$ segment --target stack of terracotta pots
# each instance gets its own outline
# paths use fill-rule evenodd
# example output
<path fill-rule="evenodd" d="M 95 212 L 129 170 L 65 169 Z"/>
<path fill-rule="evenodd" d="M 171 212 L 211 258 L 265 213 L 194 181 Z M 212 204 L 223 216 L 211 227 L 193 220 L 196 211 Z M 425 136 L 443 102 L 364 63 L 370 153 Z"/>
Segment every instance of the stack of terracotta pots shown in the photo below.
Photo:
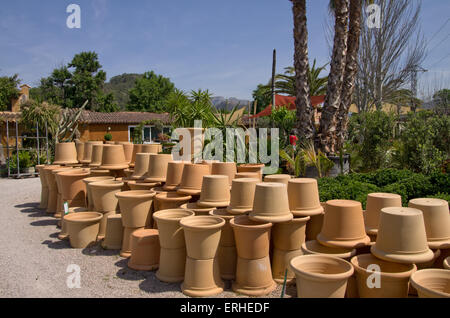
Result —
<path fill-rule="evenodd" d="M 66 143 L 56 143 L 55 148 L 55 157 L 54 164 L 61 165 L 73 165 L 78 164 L 77 154 L 76 147 L 74 142 L 68 142 Z"/>
<path fill-rule="evenodd" d="M 114 171 L 121 170 L 128 168 L 128 164 L 126 160 L 123 146 L 119 145 L 104 145 L 103 148 L 101 169 L 105 169 Z"/>
<path fill-rule="evenodd" d="M 114 177 L 110 176 L 101 176 L 97 177 L 93 177 L 85 178 L 83 180 L 86 186 L 86 204 L 85 204 L 90 211 L 94 211 L 95 207 L 94 204 L 94 200 L 92 194 L 91 187 L 88 186 L 88 184 L 95 182 L 110 180 L 114 180 Z"/>
<path fill-rule="evenodd" d="M 93 144 L 92 147 L 92 151 L 91 162 L 89 163 L 89 167 L 94 168 L 99 168 L 101 164 L 102 160 L 103 150 L 103 144 Z"/>
<path fill-rule="evenodd" d="M 130 179 L 135 180 L 143 180 L 143 176 L 148 172 L 149 166 L 149 160 L 150 154 L 146 153 L 137 153 L 135 156 L 135 160 L 134 171 L 130 178 Z"/>
<path fill-rule="evenodd" d="M 99 230 L 100 226 L 100 222 L 103 217 L 101 213 L 95 212 L 79 212 L 75 213 L 70 213 L 65 216 L 64 220 L 67 226 L 67 230 L 70 242 L 70 245 L 74 248 L 84 248 L 92 244 L 96 243 Z"/>
<path fill-rule="evenodd" d="M 176 189 L 180 184 L 181 183 L 184 166 L 186 162 L 180 161 L 169 161 L 167 167 L 167 174 L 165 183 L 163 187 L 161 188 L 165 191 L 175 191 Z"/>
<path fill-rule="evenodd" d="M 129 142 L 120 141 L 116 141 L 115 144 L 118 145 L 122 145 L 124 150 L 125 159 L 128 164 L 130 164 L 132 159 L 133 149 L 133 143 Z"/>
<path fill-rule="evenodd" d="M 91 163 L 92 159 L 93 149 L 93 145 L 103 145 L 103 142 L 101 141 L 88 141 L 84 143 L 83 159 L 79 162 L 85 165 L 89 165 Z"/>
<path fill-rule="evenodd" d="M 169 162 L 173 161 L 172 154 L 149 154 L 149 161 L 148 170 L 144 178 L 144 182 L 166 182 L 168 165 Z"/>
<path fill-rule="evenodd" d="M 182 177 L 180 184 L 176 192 L 180 194 L 185 194 L 195 196 L 199 196 L 202 188 L 203 176 L 209 175 L 210 173 L 208 165 L 200 164 L 194 164 L 186 163 L 183 170 Z"/>
<path fill-rule="evenodd" d="M 46 180 L 48 188 L 48 194 L 47 209 L 46 209 L 48 214 L 54 214 L 56 213 L 57 203 L 57 186 L 55 176 L 51 171 L 62 167 L 59 165 L 46 165 L 48 166 L 44 167 L 43 171 L 45 175 L 44 179 Z"/>
<path fill-rule="evenodd" d="M 225 175 L 204 175 L 203 178 L 201 192 L 199 200 L 197 201 L 197 205 L 201 207 L 227 207 L 230 203 L 229 177 Z"/>
<path fill-rule="evenodd" d="M 44 167 L 45 169 L 46 165 L 36 165 L 36 168 L 39 174 L 41 185 L 41 193 L 40 200 L 39 209 L 46 209 L 48 204 L 48 199 L 49 191 L 47 182 L 45 178 Z"/>
<path fill-rule="evenodd" d="M 56 218 L 61 218 L 63 214 L 64 209 L 63 206 L 64 201 L 62 199 L 62 185 L 60 177 L 58 175 L 59 172 L 61 172 L 69 170 L 73 170 L 73 168 L 71 167 L 61 167 L 51 171 L 53 180 L 56 185 L 56 193 L 57 191 L 56 198 L 56 207 L 55 212 L 53 216 Z M 58 223 L 58 226 L 60 226 L 60 223 Z"/>

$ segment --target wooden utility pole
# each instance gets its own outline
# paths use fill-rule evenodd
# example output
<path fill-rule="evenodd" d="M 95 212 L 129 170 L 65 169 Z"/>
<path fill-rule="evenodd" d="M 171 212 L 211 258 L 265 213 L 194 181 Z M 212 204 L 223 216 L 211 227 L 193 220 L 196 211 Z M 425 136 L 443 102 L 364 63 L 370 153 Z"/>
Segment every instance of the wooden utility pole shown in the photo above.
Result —
<path fill-rule="evenodd" d="M 254 103 L 254 110 L 253 115 L 256 115 L 257 107 L 257 100 L 255 100 Z M 256 124 L 256 117 L 254 117 L 253 120 L 253 128 L 255 128 Z"/>
<path fill-rule="evenodd" d="M 273 57 L 272 74 L 271 90 L 272 96 L 272 110 L 275 109 L 275 82 L 276 64 L 276 49 L 274 49 L 273 52 Z"/>

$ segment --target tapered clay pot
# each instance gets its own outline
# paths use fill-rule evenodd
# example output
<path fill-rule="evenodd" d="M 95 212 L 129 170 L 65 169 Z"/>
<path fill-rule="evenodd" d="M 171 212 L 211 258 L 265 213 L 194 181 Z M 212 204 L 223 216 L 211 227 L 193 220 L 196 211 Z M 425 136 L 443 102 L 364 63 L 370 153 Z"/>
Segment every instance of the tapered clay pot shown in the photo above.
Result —
<path fill-rule="evenodd" d="M 317 241 L 322 244 L 333 247 L 353 248 L 360 247 L 370 244 L 370 238 L 366 235 L 363 216 L 362 207 L 360 202 L 351 200 L 330 200 L 326 202 L 323 224 L 321 232 L 317 236 Z"/>
<path fill-rule="evenodd" d="M 149 144 L 143 144 L 142 147 L 142 151 L 140 152 L 146 153 L 157 154 L 161 152 L 162 150 L 162 144 L 158 143 L 151 143 Z"/>
<path fill-rule="evenodd" d="M 230 224 L 230 222 L 235 216 L 229 213 L 228 213 L 226 209 L 216 209 L 209 212 L 210 217 L 211 216 L 220 217 L 224 219 L 225 223 L 221 229 L 221 234 L 220 239 L 219 246 L 231 247 L 235 247 L 236 243 L 235 242 L 234 233 L 232 228 Z"/>
<path fill-rule="evenodd" d="M 61 231 L 58 235 L 58 239 L 62 240 L 66 240 L 69 237 L 67 229 L 67 225 L 64 219 L 64 216 L 70 213 L 87 212 L 88 212 L 88 209 L 84 207 L 71 207 L 73 208 L 69 208 L 68 213 L 61 216 Z"/>
<path fill-rule="evenodd" d="M 295 284 L 296 280 L 294 272 L 290 269 L 289 264 L 291 259 L 297 256 L 303 255 L 303 251 L 301 249 L 288 251 L 279 249 L 274 247 L 272 253 L 272 262 L 271 260 L 272 276 L 274 281 L 279 284 L 284 284 L 285 279 L 286 277 L 286 284 L 289 285 Z"/>
<path fill-rule="evenodd" d="M 171 209 L 167 210 L 162 210 L 154 213 L 153 216 L 157 224 L 159 232 L 159 237 L 161 249 L 160 258 L 160 265 L 156 275 L 159 280 L 166 282 L 179 282 L 184 281 L 186 256 L 186 249 L 184 233 L 183 229 L 180 224 L 180 220 L 183 218 L 195 215 L 196 214 L 192 211 L 181 209 Z"/>
<path fill-rule="evenodd" d="M 173 160 L 172 154 L 150 154 L 149 161 L 149 166 L 147 174 L 145 176 L 145 182 L 165 182 L 167 175 L 168 163 Z"/>
<path fill-rule="evenodd" d="M 356 278 L 358 294 L 361 298 L 406 298 L 408 295 L 409 281 L 410 277 L 417 269 L 414 264 L 402 264 L 384 261 L 377 258 L 370 254 L 361 254 L 352 258 L 351 261 L 356 273 Z M 379 267 L 380 272 L 376 272 L 379 278 L 373 278 L 375 274 L 374 271 L 378 269 L 374 265 Z M 369 282 L 373 284 L 369 286 Z M 374 285 L 379 282 L 379 285 Z"/>
<path fill-rule="evenodd" d="M 450 257 L 446 257 L 448 258 L 445 258 L 443 262 L 443 266 L 444 268 L 449 270 L 450 268 Z"/>
<path fill-rule="evenodd" d="M 83 181 L 85 183 L 86 187 L 86 194 L 87 206 L 90 211 L 94 211 L 95 208 L 94 205 L 91 189 L 88 185 L 89 184 L 93 182 L 96 182 L 109 180 L 113 180 L 115 179 L 111 176 L 100 176 L 98 177 L 94 177 L 84 178 Z"/>
<path fill-rule="evenodd" d="M 207 207 L 227 207 L 230 203 L 230 192 L 228 180 L 228 177 L 224 175 L 207 175 L 203 177 L 202 188 L 200 198 L 197 202 L 197 205 Z"/>
<path fill-rule="evenodd" d="M 200 195 L 202 187 L 203 176 L 209 175 L 209 168 L 207 165 L 199 164 L 185 164 L 183 170 L 182 179 L 177 192 L 181 194 L 194 195 Z"/>
<path fill-rule="evenodd" d="M 216 208 L 214 207 L 202 207 L 198 206 L 196 202 L 190 202 L 180 205 L 180 208 L 189 210 L 194 211 L 196 216 L 203 215 L 210 215 L 210 212 L 216 210 Z"/>
<path fill-rule="evenodd" d="M 120 209 L 122 217 L 122 222 L 124 227 L 133 228 L 143 227 L 151 225 L 152 218 L 151 213 L 151 208 L 155 193 L 150 191 L 142 190 L 132 190 L 134 191 L 117 192 L 115 195 L 119 202 Z"/>
<path fill-rule="evenodd" d="M 63 202 L 68 202 L 69 206 L 74 206 L 85 207 L 86 201 L 86 185 L 83 181 L 84 178 L 88 178 L 90 174 L 90 169 L 70 169 L 72 170 L 62 171 L 57 174 L 61 182 L 61 193 Z"/>
<path fill-rule="evenodd" d="M 157 269 L 159 265 L 160 250 L 159 237 L 158 230 L 152 229 L 143 229 L 134 231 L 131 237 L 131 256 L 128 262 L 128 267 L 132 269 L 137 270 L 149 271 Z"/>
<path fill-rule="evenodd" d="M 270 183 L 266 182 L 256 184 L 253 208 L 249 215 L 250 218 L 257 221 L 270 222 L 275 223 L 284 222 L 292 220 L 293 216 L 289 208 L 287 189 L 286 185 L 279 183 Z"/>
<path fill-rule="evenodd" d="M 268 182 L 281 183 L 285 184 L 287 187 L 288 185 L 289 180 L 291 180 L 291 176 L 287 174 L 274 174 L 272 175 L 266 175 L 264 178 L 264 182 Z"/>
<path fill-rule="evenodd" d="M 91 171 L 91 176 L 93 177 L 108 176 L 112 176 L 111 172 L 109 170 L 105 169 L 92 168 Z"/>
<path fill-rule="evenodd" d="M 247 178 L 255 178 L 259 180 L 259 182 L 262 182 L 262 175 L 257 172 L 238 172 L 237 174 L 236 172 L 234 179 Z"/>
<path fill-rule="evenodd" d="M 234 292 L 250 296 L 263 296 L 269 294 L 277 287 L 272 277 L 270 259 L 268 255 L 258 259 L 245 259 L 238 256 L 236 268 L 236 279 L 232 285 L 232 289 Z"/>
<path fill-rule="evenodd" d="M 134 171 L 130 179 L 135 180 L 143 180 L 143 176 L 148 172 L 150 154 L 148 153 L 137 153 L 135 156 L 135 160 Z"/>
<path fill-rule="evenodd" d="M 417 291 L 420 298 L 450 298 L 450 271 L 445 269 L 422 269 L 424 270 L 419 270 L 412 274 L 410 280 L 411 284 Z"/>
<path fill-rule="evenodd" d="M 71 167 L 62 167 L 57 169 L 56 169 L 51 172 L 55 181 L 57 190 L 56 208 L 56 212 L 53 216 L 57 218 L 61 218 L 64 209 L 63 206 L 64 202 L 62 198 L 62 186 L 61 179 L 58 175 L 59 172 L 67 171 L 69 170 L 73 170 L 73 168 Z M 60 226 L 60 224 L 57 225 Z"/>
<path fill-rule="evenodd" d="M 74 248 L 84 248 L 96 242 L 100 224 L 100 220 L 102 219 L 103 215 L 97 212 L 80 212 L 78 213 L 72 213 L 65 215 L 64 219 L 66 223 L 70 242 L 70 245 Z"/>
<path fill-rule="evenodd" d="M 64 164 L 62 165 L 71 164 L 78 164 L 76 147 L 74 142 L 69 142 L 67 143 L 56 143 L 55 148 L 55 157 L 54 164 Z"/>
<path fill-rule="evenodd" d="M 156 204 L 155 209 L 156 211 L 170 209 L 175 209 L 188 202 L 192 198 L 190 195 L 186 195 L 180 194 L 173 192 L 162 192 L 164 193 L 160 193 L 155 196 Z"/>
<path fill-rule="evenodd" d="M 45 178 L 44 169 L 46 165 L 36 165 L 36 168 L 39 173 L 40 180 L 41 184 L 41 196 L 39 208 L 42 209 L 46 209 L 48 204 L 48 199 L 49 191 L 47 182 Z"/>
<path fill-rule="evenodd" d="M 272 230 L 273 246 L 278 249 L 288 251 L 297 250 L 301 249 L 302 244 L 305 242 L 305 233 L 306 225 L 310 217 L 304 217 L 302 218 L 295 218 L 290 221 L 274 224 Z"/>
<path fill-rule="evenodd" d="M 145 190 L 150 191 L 154 189 L 156 187 L 160 186 L 160 183 L 140 182 L 134 180 L 132 181 L 128 181 L 127 183 L 131 191 L 132 190 Z"/>
<path fill-rule="evenodd" d="M 82 159 L 83 161 L 84 153 L 84 143 L 79 141 L 75 140 L 75 143 L 77 155 L 77 160 L 80 164 Z"/>
<path fill-rule="evenodd" d="M 322 205 L 320 204 L 317 180 L 310 178 L 295 178 L 288 181 L 287 190 L 288 188 L 289 205 L 290 209 L 294 216 L 309 216 L 316 215 L 320 214 L 324 212 Z"/>
<path fill-rule="evenodd" d="M 256 178 L 239 178 L 233 180 L 232 185 L 230 197 L 230 204 L 227 208 L 228 212 L 235 215 L 250 213 L 253 207 L 253 203 L 256 185 L 260 180 Z"/>
<path fill-rule="evenodd" d="M 187 162 L 181 161 L 170 161 L 169 163 L 168 161 L 167 172 L 167 176 L 166 181 L 163 187 L 164 190 L 170 191 L 174 191 L 178 187 L 181 182 L 184 165 Z"/>
<path fill-rule="evenodd" d="M 102 247 L 109 250 L 118 250 L 122 248 L 123 233 L 124 231 L 122 221 L 122 214 L 112 214 L 107 217 L 106 226 L 106 230 L 104 239 L 102 243 Z"/>
<path fill-rule="evenodd" d="M 238 173 L 245 172 L 254 172 L 258 173 L 260 181 L 263 177 L 263 170 L 265 165 L 261 163 L 262 164 L 242 164 L 237 167 L 237 171 Z"/>
<path fill-rule="evenodd" d="M 310 216 L 310 219 L 307 224 L 305 233 L 306 235 L 306 239 L 307 241 L 312 240 L 316 240 L 317 236 L 320 232 L 322 228 L 324 215 L 324 211 L 323 213 L 315 215 Z M 326 203 L 325 202 L 321 202 L 321 206 L 324 207 Z"/>
<path fill-rule="evenodd" d="M 45 179 L 47 183 L 48 189 L 47 213 L 52 214 L 56 213 L 57 201 L 57 186 L 55 178 L 51 171 L 62 167 L 59 165 L 47 165 L 44 169 Z"/>
<path fill-rule="evenodd" d="M 235 240 L 239 257 L 247 259 L 258 259 L 269 255 L 269 246 L 272 223 L 255 221 L 251 220 L 247 215 L 240 215 L 230 220 L 230 226 L 233 228 Z"/>
<path fill-rule="evenodd" d="M 297 297 L 302 298 L 344 298 L 347 286 L 347 281 L 352 275 L 354 271 L 352 264 L 340 258 L 324 255 L 302 255 L 291 259 L 290 266 L 296 276 L 297 293 Z"/>
<path fill-rule="evenodd" d="M 80 162 L 80 163 L 85 164 L 90 164 L 92 160 L 93 149 L 93 145 L 103 145 L 103 142 L 101 141 L 89 141 L 84 144 L 84 153 L 83 158 Z"/>
<path fill-rule="evenodd" d="M 124 149 L 125 160 L 128 164 L 131 163 L 132 156 L 133 152 L 133 143 L 129 142 L 120 141 L 116 141 L 115 144 L 118 145 L 122 145 Z"/>
<path fill-rule="evenodd" d="M 235 175 L 237 172 L 237 167 L 235 162 L 213 162 L 211 168 L 211 174 L 214 175 L 226 175 L 228 178 L 228 182 L 231 187 L 232 184 L 232 180 L 234 179 Z"/>
<path fill-rule="evenodd" d="M 432 260 L 434 256 L 433 252 L 428 248 L 423 213 L 419 210 L 413 208 L 395 207 L 388 207 L 381 210 L 379 226 L 377 237 L 376 244 L 371 247 L 371 253 L 378 258 L 388 261 L 402 263 L 423 263 Z"/>
<path fill-rule="evenodd" d="M 215 162 L 221 162 L 218 160 L 203 160 L 199 163 L 201 164 L 208 165 L 209 167 L 209 168 L 210 173 L 209 171 L 210 175 L 212 171 L 212 164 Z"/>
<path fill-rule="evenodd" d="M 91 162 L 89 163 L 89 167 L 100 167 L 102 161 L 103 149 L 103 144 L 96 144 L 92 145 L 92 153 Z"/>
<path fill-rule="evenodd" d="M 326 246 L 321 244 L 315 240 L 307 241 L 303 243 L 301 248 L 305 255 L 314 254 L 327 255 L 336 257 L 344 259 L 348 261 L 354 256 L 356 255 L 356 249 L 350 249 L 339 247 L 332 247 Z"/>
<path fill-rule="evenodd" d="M 366 211 L 364 213 L 364 218 L 366 233 L 372 235 L 376 235 L 378 231 L 379 216 L 382 208 L 387 207 L 401 207 L 402 203 L 401 196 L 397 194 L 387 193 L 371 193 L 367 195 Z"/>
<path fill-rule="evenodd" d="M 450 221 L 449 206 L 446 200 L 431 198 L 419 198 L 410 200 L 408 206 L 414 208 L 421 210 L 423 214 L 428 244 L 430 248 L 439 249 L 446 249 L 450 248 Z"/>
<path fill-rule="evenodd" d="M 103 148 L 101 169 L 116 170 L 120 170 L 128 168 L 128 164 L 126 161 L 123 147 L 120 145 L 104 145 Z"/>
<path fill-rule="evenodd" d="M 142 144 L 134 144 L 133 149 L 133 151 L 131 161 L 129 165 L 130 167 L 134 167 L 135 166 L 136 154 L 139 153 L 143 153 L 142 150 Z"/>
<path fill-rule="evenodd" d="M 187 257 L 186 260 L 184 281 L 181 285 L 182 292 L 186 295 L 193 297 L 205 297 L 220 294 L 223 290 L 224 284 L 220 276 L 220 272 L 218 260 L 217 258 L 202 260 Z"/>

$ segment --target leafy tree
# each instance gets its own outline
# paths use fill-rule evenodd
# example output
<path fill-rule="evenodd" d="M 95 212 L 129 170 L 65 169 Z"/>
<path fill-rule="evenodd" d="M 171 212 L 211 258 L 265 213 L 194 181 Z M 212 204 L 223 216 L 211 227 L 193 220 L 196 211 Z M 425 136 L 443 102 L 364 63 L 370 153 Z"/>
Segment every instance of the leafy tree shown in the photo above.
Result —
<path fill-rule="evenodd" d="M 125 74 L 118 75 L 113 77 L 106 83 L 104 89 L 105 93 L 112 93 L 117 104 L 120 109 L 126 109 L 126 107 L 129 102 L 129 90 L 134 87 L 137 79 L 142 78 L 143 74 L 131 74 L 123 73 Z"/>
<path fill-rule="evenodd" d="M 433 101 L 432 99 L 434 109 L 439 113 L 449 114 L 450 104 L 450 89 L 444 89 L 437 91 L 433 96 Z"/>
<path fill-rule="evenodd" d="M 289 143 L 289 135 L 294 127 L 296 120 L 296 112 L 293 110 L 289 110 L 286 106 L 282 106 L 274 109 L 271 114 L 270 117 L 275 127 L 280 128 L 280 147 L 283 148 Z"/>
<path fill-rule="evenodd" d="M 53 135 L 57 130 L 61 109 L 59 106 L 47 103 L 48 102 L 40 102 L 31 99 L 22 104 L 21 109 L 22 112 L 21 121 L 27 128 L 31 129 L 35 129 L 37 120 L 40 130 L 42 135 L 45 131 L 45 126 L 47 123 L 48 132 Z"/>
<path fill-rule="evenodd" d="M 97 111 L 102 112 L 108 113 L 111 112 L 115 112 L 119 111 L 119 107 L 118 107 L 117 103 L 115 103 L 113 94 L 111 93 L 105 94 L 101 92 L 98 95 L 98 99 L 97 101 L 98 107 Z"/>
<path fill-rule="evenodd" d="M 14 75 L 10 77 L 4 76 L 5 77 L 0 77 L 0 111 L 7 110 L 9 106 L 10 108 L 12 98 L 18 98 L 19 96 L 19 91 L 17 88 L 18 84 L 19 86 L 20 80 L 17 74 Z"/>
<path fill-rule="evenodd" d="M 175 87 L 169 78 L 164 77 L 161 75 L 157 75 L 152 71 L 150 72 L 146 72 L 143 77 L 136 80 L 135 87 L 129 91 L 129 98 L 130 100 L 127 106 L 127 110 L 136 111 L 161 112 L 166 112 L 165 101 L 169 94 L 174 93 Z"/>
<path fill-rule="evenodd" d="M 257 101 L 257 113 L 261 111 L 266 107 L 272 102 L 271 97 L 271 90 L 269 86 L 269 85 L 258 84 L 257 88 L 253 91 L 252 96 L 255 101 Z"/>

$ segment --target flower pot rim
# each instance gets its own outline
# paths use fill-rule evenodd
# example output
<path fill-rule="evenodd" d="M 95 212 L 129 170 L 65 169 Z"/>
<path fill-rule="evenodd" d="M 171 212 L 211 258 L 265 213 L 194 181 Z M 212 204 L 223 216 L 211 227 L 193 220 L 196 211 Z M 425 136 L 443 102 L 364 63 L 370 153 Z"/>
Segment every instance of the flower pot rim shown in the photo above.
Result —
<path fill-rule="evenodd" d="M 248 215 L 239 215 L 230 220 L 230 225 L 233 227 L 239 228 L 254 229 L 267 229 L 272 227 L 274 225 L 270 222 L 260 221 L 250 219 Z"/>
<path fill-rule="evenodd" d="M 430 261 L 434 258 L 434 252 L 430 249 L 423 252 L 415 253 L 402 253 L 404 254 L 382 251 L 377 248 L 376 244 L 372 245 L 370 250 L 372 254 L 378 258 L 388 261 L 394 262 L 405 263 L 424 263 Z"/>
<path fill-rule="evenodd" d="M 319 243 L 333 247 L 335 246 L 338 247 L 348 248 L 361 247 L 369 245 L 370 241 L 370 237 L 366 234 L 365 236 L 358 238 L 346 240 L 342 239 L 343 240 L 333 240 L 326 237 L 321 233 L 319 233 L 316 238 L 316 239 Z"/>
<path fill-rule="evenodd" d="M 148 187 L 152 186 L 156 186 L 160 184 L 159 182 L 138 182 L 141 180 L 127 180 L 128 184 L 130 184 L 130 183 L 135 185 L 150 186 Z"/>
<path fill-rule="evenodd" d="M 255 182 L 256 180 L 256 183 L 260 183 L 261 182 L 259 178 L 243 177 L 245 178 L 234 178 L 232 181 L 232 182 L 245 183 Z"/>
<path fill-rule="evenodd" d="M 339 199 L 335 199 L 331 200 L 325 201 L 326 205 L 331 205 L 333 206 L 346 208 L 349 207 L 361 207 L 361 211 L 362 211 L 362 207 L 361 202 L 355 200 Z"/>
<path fill-rule="evenodd" d="M 334 281 L 346 279 L 353 275 L 354 271 L 354 268 L 352 264 L 344 259 L 333 256 L 326 255 L 320 254 L 312 254 L 310 255 L 303 255 L 297 256 L 291 259 L 289 265 L 295 274 L 309 279 Z M 322 260 L 333 260 L 342 266 L 343 271 L 338 273 L 330 274 L 315 273 L 310 271 L 300 269 L 295 266 L 299 265 L 299 261 L 302 265 L 304 263 L 319 262 Z"/>
<path fill-rule="evenodd" d="M 229 205 L 230 204 L 230 200 L 224 201 L 209 201 L 203 200 L 205 201 L 198 200 L 197 203 L 198 206 L 203 207 L 207 207 L 205 208 L 212 207 L 225 207 Z"/>
<path fill-rule="evenodd" d="M 199 195 L 201 193 L 201 189 L 187 188 L 182 188 L 178 187 L 176 192 L 180 194 L 191 195 Z"/>
<path fill-rule="evenodd" d="M 291 213 L 295 216 L 301 216 L 299 217 L 308 216 L 313 216 L 317 215 L 324 214 L 324 210 L 323 206 L 318 206 L 320 207 L 309 209 L 299 210 L 297 209 L 291 210 Z"/>
<path fill-rule="evenodd" d="M 439 275 L 442 277 L 447 277 L 448 280 L 450 280 L 450 271 L 446 269 L 442 269 L 430 268 L 429 269 L 425 269 L 419 270 L 415 272 L 411 275 L 410 281 L 412 285 L 415 289 L 419 291 L 420 290 L 433 294 L 436 296 L 446 297 L 450 297 L 450 293 L 443 293 L 445 292 L 435 290 L 418 283 L 418 280 L 427 276 L 432 275 Z"/>
<path fill-rule="evenodd" d="M 162 201 L 182 201 L 189 200 L 193 197 L 192 196 L 179 194 L 175 192 L 161 192 L 163 193 L 158 193 L 155 198 Z"/>
<path fill-rule="evenodd" d="M 253 209 L 252 208 L 251 206 L 247 208 L 233 208 L 230 206 L 229 206 L 226 208 L 229 213 L 237 215 L 249 212 Z"/>
<path fill-rule="evenodd" d="M 320 244 L 317 240 L 311 240 L 303 243 L 301 247 L 303 251 L 308 253 L 315 254 L 328 254 L 331 256 L 333 256 L 341 258 L 349 258 L 355 256 L 356 252 L 357 252 L 355 248 L 350 249 L 341 247 L 331 247 Z M 331 250 L 333 249 L 340 253 L 332 254 L 326 253 L 316 249 L 317 247 L 322 249 Z"/>
<path fill-rule="evenodd" d="M 75 177 L 88 176 L 90 175 L 90 170 L 88 169 L 84 169 L 81 171 L 80 171 L 81 169 L 75 168 L 73 169 L 69 169 L 64 171 L 58 172 L 58 175 L 63 176 L 71 176 Z"/>
<path fill-rule="evenodd" d="M 103 214 L 99 212 L 89 211 L 85 212 L 81 212 L 71 213 L 64 215 L 64 220 L 65 222 L 74 223 L 85 223 L 96 222 L 101 220 L 103 216 Z"/>
<path fill-rule="evenodd" d="M 236 216 L 234 215 L 229 213 L 226 208 L 219 208 L 217 209 L 216 209 L 209 211 L 209 215 L 213 216 L 217 216 L 222 218 L 226 221 L 233 219 Z"/>
<path fill-rule="evenodd" d="M 116 198 L 121 199 L 149 199 L 153 198 L 156 194 L 154 191 L 142 190 L 130 190 L 128 191 L 123 191 L 116 193 L 115 194 Z"/>
<path fill-rule="evenodd" d="M 98 181 L 89 183 L 90 188 L 91 187 L 108 188 L 120 188 L 124 186 L 124 182 L 113 180 L 105 180 L 101 181 Z"/>
<path fill-rule="evenodd" d="M 212 211 L 216 209 L 215 207 L 202 207 L 198 206 L 196 202 L 187 202 L 189 203 L 184 203 L 184 204 L 180 206 L 180 208 L 185 209 L 191 210 L 195 212 L 207 212 Z"/>
<path fill-rule="evenodd" d="M 211 230 L 215 229 L 219 230 L 225 225 L 226 221 L 222 218 L 217 216 L 203 215 L 199 215 L 197 216 L 195 215 L 180 219 L 180 225 L 185 228 L 192 230 L 202 231 L 203 230 Z"/>
<path fill-rule="evenodd" d="M 409 264 L 390 262 L 383 260 L 379 259 L 371 254 L 361 254 L 352 257 L 350 261 L 356 271 L 360 273 L 371 274 L 374 272 L 372 271 L 368 271 L 365 266 L 360 265 L 360 261 L 368 261 L 368 264 L 374 264 L 378 265 L 380 264 L 387 263 L 392 266 L 396 266 L 400 269 L 397 271 L 384 271 L 382 268 L 379 274 L 381 277 L 388 278 L 408 278 L 417 270 L 417 266 L 414 264 Z"/>
<path fill-rule="evenodd" d="M 105 164 L 100 165 L 101 170 L 102 169 L 109 170 L 121 170 L 125 169 L 129 167 L 129 165 L 125 163 L 126 164 L 109 164 L 103 165 Z"/>
<path fill-rule="evenodd" d="M 255 221 L 268 222 L 274 222 L 278 223 L 287 222 L 293 219 L 293 215 L 294 214 L 290 213 L 283 215 L 272 216 L 268 215 L 267 216 L 255 215 L 255 214 L 252 210 L 249 214 L 249 218 Z"/>
<path fill-rule="evenodd" d="M 60 161 L 55 161 L 52 163 L 57 164 L 77 164 L 78 162 L 78 160 L 58 160 Z"/>
<path fill-rule="evenodd" d="M 313 178 L 291 178 L 289 181 L 289 183 L 299 184 L 303 184 L 316 183 L 317 185 L 317 180 Z"/>
<path fill-rule="evenodd" d="M 155 220 L 169 222 L 179 222 L 182 218 L 191 216 L 195 215 L 195 211 L 185 209 L 181 209 L 177 208 L 179 209 L 170 209 L 160 210 L 154 213 L 153 214 L 152 216 Z"/>
<path fill-rule="evenodd" d="M 85 178 L 82 180 L 87 184 L 88 184 L 99 181 L 114 180 L 114 177 L 110 176 L 99 176 L 95 177 L 91 177 Z M 99 180 L 94 180 L 94 179 L 98 179 Z"/>
<path fill-rule="evenodd" d="M 409 203 L 411 203 L 420 206 L 431 206 L 435 207 L 445 205 L 443 206 L 447 206 L 448 205 L 448 201 L 442 199 L 436 198 L 416 198 L 409 200 L 408 204 Z"/>
<path fill-rule="evenodd" d="M 383 192 L 372 192 L 374 193 L 370 193 L 366 196 L 370 196 L 376 198 L 394 198 L 398 199 L 399 197 L 401 200 L 401 196 L 397 194 L 393 193 Z"/>
<path fill-rule="evenodd" d="M 239 167 L 265 167 L 265 164 L 261 163 L 243 163 L 239 165 L 237 166 Z"/>

